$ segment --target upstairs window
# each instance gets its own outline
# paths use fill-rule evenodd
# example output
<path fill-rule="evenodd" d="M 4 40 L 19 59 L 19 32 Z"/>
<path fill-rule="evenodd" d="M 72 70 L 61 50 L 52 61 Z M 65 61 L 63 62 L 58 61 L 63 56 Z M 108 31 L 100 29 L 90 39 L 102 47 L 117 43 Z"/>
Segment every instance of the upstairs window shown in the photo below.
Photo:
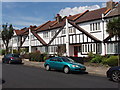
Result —
<path fill-rule="evenodd" d="M 75 28 L 74 27 L 70 27 L 69 29 L 69 33 L 75 33 Z"/>
<path fill-rule="evenodd" d="M 100 22 L 98 22 L 90 24 L 90 31 L 96 31 L 100 30 Z"/>
<path fill-rule="evenodd" d="M 48 32 L 44 32 L 43 34 L 43 38 L 48 38 Z"/>
<path fill-rule="evenodd" d="M 53 37 L 56 33 L 56 31 L 51 31 L 51 36 Z"/>
<path fill-rule="evenodd" d="M 66 29 L 63 29 L 62 32 L 62 34 L 66 34 Z"/>

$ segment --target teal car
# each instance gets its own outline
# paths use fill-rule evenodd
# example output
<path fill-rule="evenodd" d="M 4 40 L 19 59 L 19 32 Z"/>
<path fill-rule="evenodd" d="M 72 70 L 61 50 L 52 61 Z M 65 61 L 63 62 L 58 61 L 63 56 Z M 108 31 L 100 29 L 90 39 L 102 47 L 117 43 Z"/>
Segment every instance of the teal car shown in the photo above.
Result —
<path fill-rule="evenodd" d="M 79 63 L 76 63 L 73 59 L 66 57 L 52 57 L 54 58 L 47 59 L 44 64 L 45 69 L 48 71 L 52 69 L 58 70 L 62 70 L 63 72 L 67 74 L 68 73 L 73 72 L 71 71 L 84 72 L 86 71 L 86 67 L 83 65 Z"/>

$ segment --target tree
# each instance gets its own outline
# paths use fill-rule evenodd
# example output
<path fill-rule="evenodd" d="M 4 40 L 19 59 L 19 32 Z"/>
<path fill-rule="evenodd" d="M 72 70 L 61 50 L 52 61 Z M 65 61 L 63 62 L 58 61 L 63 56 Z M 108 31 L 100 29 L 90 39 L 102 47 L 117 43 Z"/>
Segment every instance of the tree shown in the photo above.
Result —
<path fill-rule="evenodd" d="M 5 44 L 6 50 L 6 54 L 7 54 L 9 50 L 8 47 L 10 40 L 12 37 L 14 33 L 13 30 L 14 30 L 12 25 L 11 23 L 8 27 L 8 24 L 3 24 L 2 27 L 3 29 L 1 33 L 3 42 Z"/>
<path fill-rule="evenodd" d="M 66 51 L 66 49 L 65 45 L 58 45 L 57 50 L 57 56 L 63 56 L 63 55 Z"/>
<path fill-rule="evenodd" d="M 117 36 L 118 38 L 118 67 L 120 64 L 120 59 L 119 61 L 120 57 L 120 54 L 119 56 L 120 52 L 119 53 L 120 45 L 119 47 L 120 43 L 120 17 L 116 17 L 118 18 L 114 18 L 107 23 L 107 32 L 111 35 Z"/>

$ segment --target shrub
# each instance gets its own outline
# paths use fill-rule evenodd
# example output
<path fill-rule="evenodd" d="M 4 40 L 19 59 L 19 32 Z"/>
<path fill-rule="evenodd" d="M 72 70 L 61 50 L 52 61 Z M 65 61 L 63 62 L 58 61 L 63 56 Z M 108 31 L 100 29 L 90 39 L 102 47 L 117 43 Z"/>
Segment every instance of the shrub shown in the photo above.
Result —
<path fill-rule="evenodd" d="M 88 58 L 93 58 L 94 56 L 95 55 L 91 52 L 88 53 Z"/>
<path fill-rule="evenodd" d="M 3 50 L 1 51 L 2 55 L 5 55 L 6 51 L 5 49 L 1 49 Z"/>
<path fill-rule="evenodd" d="M 93 59 L 89 62 L 96 63 L 101 63 L 102 61 L 102 56 L 98 54 L 93 57 L 95 58 L 91 58 Z"/>
<path fill-rule="evenodd" d="M 110 56 L 110 57 L 104 60 L 104 63 L 109 65 L 110 66 L 117 66 L 118 64 L 118 56 Z"/>
<path fill-rule="evenodd" d="M 37 52 L 32 52 L 34 53 L 30 53 L 29 56 L 29 60 L 31 61 L 35 61 L 40 62 L 45 61 L 48 57 L 46 53 L 41 54 Z"/>
<path fill-rule="evenodd" d="M 18 50 L 14 49 L 13 48 L 13 53 L 20 54 L 20 52 Z"/>
<path fill-rule="evenodd" d="M 30 58 L 30 61 L 39 61 L 40 59 L 40 53 L 33 52 L 35 53 L 31 53 L 29 54 Z"/>
<path fill-rule="evenodd" d="M 84 57 L 84 62 L 90 62 L 93 57 L 94 59 L 94 55 L 93 52 L 89 52 L 87 57 Z"/>
<path fill-rule="evenodd" d="M 47 53 L 43 53 L 42 55 L 41 53 L 42 59 L 42 61 L 44 61 L 49 58 L 48 54 Z"/>
<path fill-rule="evenodd" d="M 108 57 L 103 57 L 102 60 L 101 64 L 102 63 L 103 64 L 107 64 L 107 61 Z"/>
<path fill-rule="evenodd" d="M 29 53 L 28 52 L 28 48 L 24 48 L 19 50 L 22 55 L 25 54 Z"/>

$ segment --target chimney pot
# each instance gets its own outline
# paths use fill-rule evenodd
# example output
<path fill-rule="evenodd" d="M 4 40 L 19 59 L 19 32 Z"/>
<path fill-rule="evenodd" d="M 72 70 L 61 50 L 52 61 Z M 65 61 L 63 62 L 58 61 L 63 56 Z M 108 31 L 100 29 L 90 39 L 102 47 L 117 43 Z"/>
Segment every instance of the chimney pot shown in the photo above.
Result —
<path fill-rule="evenodd" d="M 57 16 L 60 16 L 60 14 L 57 14 Z"/>

